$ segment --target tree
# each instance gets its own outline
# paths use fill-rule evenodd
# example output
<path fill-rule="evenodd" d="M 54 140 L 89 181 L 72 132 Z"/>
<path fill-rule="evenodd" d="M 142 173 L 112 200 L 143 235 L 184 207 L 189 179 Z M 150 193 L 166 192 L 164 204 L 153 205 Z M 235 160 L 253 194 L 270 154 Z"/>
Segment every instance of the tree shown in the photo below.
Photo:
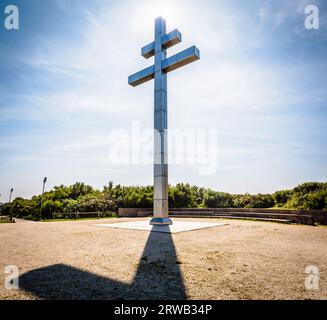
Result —
<path fill-rule="evenodd" d="M 197 207 L 198 196 L 197 198 L 198 192 L 197 187 L 192 187 L 188 184 L 179 183 L 174 187 L 175 186 L 170 186 L 169 191 L 169 202 L 171 207 L 178 208 L 186 208 Z"/>
<path fill-rule="evenodd" d="M 232 207 L 233 205 L 233 199 L 231 195 L 227 193 L 219 192 L 214 191 L 210 189 L 205 189 L 203 197 L 203 201 L 204 207 L 213 208 L 223 208 Z"/>
<path fill-rule="evenodd" d="M 276 206 L 279 207 L 285 206 L 287 202 L 291 199 L 293 192 L 290 190 L 281 190 L 283 191 L 278 191 L 273 194 L 272 196 Z"/>

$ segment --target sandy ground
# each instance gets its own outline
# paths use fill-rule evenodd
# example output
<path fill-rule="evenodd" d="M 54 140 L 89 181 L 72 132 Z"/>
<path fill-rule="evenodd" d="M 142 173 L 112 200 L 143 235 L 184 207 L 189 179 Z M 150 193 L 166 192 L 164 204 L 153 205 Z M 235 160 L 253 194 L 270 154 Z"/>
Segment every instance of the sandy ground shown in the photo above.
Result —
<path fill-rule="evenodd" d="M 21 222 L 14 224 L 0 224 L 0 299 L 190 299 L 327 299 L 327 228 L 262 222 L 234 220 L 216 220 L 230 223 L 229 225 L 171 235 L 121 229 L 101 228 L 93 225 L 100 223 L 113 223 L 131 220 L 129 219 L 109 219 L 69 222 Z M 19 290 L 7 290 L 4 285 L 6 275 L 4 269 L 7 265 L 16 265 L 20 271 Z M 307 290 L 304 285 L 307 275 L 304 271 L 307 265 L 316 265 L 319 270 L 319 290 Z"/>

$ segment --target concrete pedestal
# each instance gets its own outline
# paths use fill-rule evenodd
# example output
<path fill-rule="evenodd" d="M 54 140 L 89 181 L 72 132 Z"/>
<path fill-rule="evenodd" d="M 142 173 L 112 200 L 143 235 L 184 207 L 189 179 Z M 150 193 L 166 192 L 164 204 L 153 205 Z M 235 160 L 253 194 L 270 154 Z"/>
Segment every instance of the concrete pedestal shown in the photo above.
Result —
<path fill-rule="evenodd" d="M 150 224 L 151 225 L 172 225 L 173 223 L 173 222 L 169 217 L 167 218 L 157 218 L 155 217 L 151 219 Z"/>

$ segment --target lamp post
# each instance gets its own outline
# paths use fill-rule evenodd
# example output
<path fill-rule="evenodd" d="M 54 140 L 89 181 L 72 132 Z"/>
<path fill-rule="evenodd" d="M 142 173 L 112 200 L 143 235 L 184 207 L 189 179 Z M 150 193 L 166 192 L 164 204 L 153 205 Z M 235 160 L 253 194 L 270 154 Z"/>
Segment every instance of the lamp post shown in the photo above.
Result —
<path fill-rule="evenodd" d="M 9 200 L 9 204 L 11 202 L 12 194 L 14 189 L 12 187 L 10 190 Z M 12 209 L 11 207 L 9 213 L 10 221 L 14 220 L 13 219 L 12 214 Z"/>
<path fill-rule="evenodd" d="M 12 188 L 11 187 L 9 198 L 9 204 L 11 201 L 12 194 L 14 189 Z"/>
<path fill-rule="evenodd" d="M 47 180 L 47 177 L 44 177 L 43 182 L 42 194 L 41 198 L 40 211 L 40 219 L 42 219 L 42 211 L 43 199 L 45 187 L 45 184 Z"/>

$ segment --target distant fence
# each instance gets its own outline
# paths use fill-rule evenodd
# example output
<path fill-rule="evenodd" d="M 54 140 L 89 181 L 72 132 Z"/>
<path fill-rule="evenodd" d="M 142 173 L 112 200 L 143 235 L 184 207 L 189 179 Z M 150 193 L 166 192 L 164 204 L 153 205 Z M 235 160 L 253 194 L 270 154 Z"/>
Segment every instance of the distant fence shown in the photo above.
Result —
<path fill-rule="evenodd" d="M 182 216 L 187 217 L 200 217 L 235 218 L 249 218 L 277 220 L 285 220 L 292 222 L 313 225 L 318 223 L 319 224 L 327 225 L 327 211 L 315 210 L 288 210 L 284 209 L 238 208 L 169 208 L 169 215 L 178 217 Z M 153 215 L 153 208 L 119 208 L 118 217 L 148 217 Z"/>

